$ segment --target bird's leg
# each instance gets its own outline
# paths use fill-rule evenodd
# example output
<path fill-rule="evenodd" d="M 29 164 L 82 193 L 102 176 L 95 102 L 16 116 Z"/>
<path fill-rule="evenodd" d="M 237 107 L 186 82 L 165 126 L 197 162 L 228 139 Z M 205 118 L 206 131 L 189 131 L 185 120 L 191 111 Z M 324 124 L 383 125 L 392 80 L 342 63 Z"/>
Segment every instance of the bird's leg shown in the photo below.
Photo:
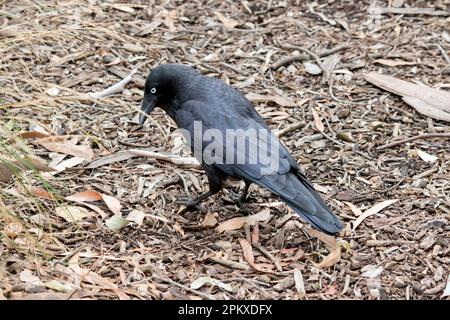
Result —
<path fill-rule="evenodd" d="M 177 202 L 186 206 L 188 210 L 189 209 L 192 209 L 198 206 L 202 201 L 210 196 L 211 196 L 214 194 L 211 190 L 209 191 L 204 193 L 197 197 L 197 198 L 189 200 L 185 200 L 177 201 Z"/>
<path fill-rule="evenodd" d="M 180 215 L 181 214 L 194 209 L 198 209 L 203 212 L 204 210 L 200 207 L 200 203 L 207 198 L 217 193 L 222 189 L 222 185 L 221 184 L 214 181 L 208 176 L 210 190 L 206 192 L 197 197 L 197 198 L 185 201 L 178 201 L 178 203 L 182 204 L 186 207 L 179 211 Z"/>
<path fill-rule="evenodd" d="M 248 191 L 251 184 L 250 182 L 245 181 L 245 185 L 241 193 L 238 197 L 236 201 L 237 204 L 240 208 L 244 208 L 245 204 L 245 199 L 246 201 Z"/>

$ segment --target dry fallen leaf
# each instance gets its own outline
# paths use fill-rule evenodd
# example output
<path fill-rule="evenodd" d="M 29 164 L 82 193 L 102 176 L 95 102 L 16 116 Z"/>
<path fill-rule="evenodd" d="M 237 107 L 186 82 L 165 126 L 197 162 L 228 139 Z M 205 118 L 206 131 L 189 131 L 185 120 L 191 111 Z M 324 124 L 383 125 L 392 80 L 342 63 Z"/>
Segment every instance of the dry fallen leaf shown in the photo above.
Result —
<path fill-rule="evenodd" d="M 400 199 L 392 199 L 390 200 L 386 200 L 378 203 L 373 206 L 365 211 L 365 212 L 354 221 L 353 226 L 353 232 L 359 226 L 364 219 L 379 212 L 385 208 L 398 201 Z"/>
<path fill-rule="evenodd" d="M 439 120 L 450 121 L 450 92 L 445 91 L 432 88 L 425 85 L 419 85 L 406 81 L 391 76 L 380 74 L 375 72 L 371 72 L 364 75 L 365 80 L 383 89 L 401 96 L 403 100 L 414 108 L 419 112 L 425 115 Z"/>
<path fill-rule="evenodd" d="M 73 256 L 69 261 L 69 268 L 67 268 L 67 273 L 71 275 L 74 273 L 79 277 L 79 281 L 89 282 L 94 285 L 99 286 L 99 288 L 113 291 L 117 295 L 120 300 L 127 300 L 129 299 L 128 295 L 123 292 L 118 288 L 116 284 L 89 269 L 81 268 L 79 265 L 79 253 Z M 69 269 L 71 269 L 72 273 Z"/>
<path fill-rule="evenodd" d="M 81 220 L 88 216 L 89 216 L 89 211 L 86 209 L 82 207 L 76 206 L 61 206 L 55 208 L 56 215 L 60 216 L 68 222 L 76 222 Z"/>
<path fill-rule="evenodd" d="M 14 221 L 4 226 L 3 230 L 4 234 L 13 239 L 15 239 L 23 230 L 23 224 L 18 221 Z"/>
<path fill-rule="evenodd" d="M 345 201 L 344 202 L 350 209 L 353 213 L 354 215 L 358 217 L 358 216 L 362 215 L 362 213 L 361 209 L 360 209 L 355 205 L 349 202 Z"/>
<path fill-rule="evenodd" d="M 213 278 L 209 277 L 199 277 L 199 278 L 195 280 L 192 282 L 190 287 L 193 289 L 198 289 L 205 285 L 216 286 L 217 286 L 229 292 L 233 292 L 233 288 L 228 284 L 223 283 L 223 282 Z"/>
<path fill-rule="evenodd" d="M 53 195 L 45 189 L 37 187 L 30 187 L 29 190 L 31 194 L 38 197 L 43 198 L 50 200 L 54 200 L 55 199 Z"/>
<path fill-rule="evenodd" d="M 311 110 L 314 120 L 315 127 L 321 132 L 323 132 L 325 129 L 324 125 L 317 112 L 314 108 L 311 108 Z"/>
<path fill-rule="evenodd" d="M 68 283 L 61 283 L 61 282 L 54 279 L 44 283 L 44 286 L 53 290 L 65 293 L 70 293 L 72 292 L 77 288 L 73 285 Z"/>
<path fill-rule="evenodd" d="M 401 60 L 392 60 L 382 59 L 378 59 L 373 62 L 376 63 L 386 65 L 392 67 L 404 65 L 414 65 L 417 63 L 413 62 L 409 62 Z"/>
<path fill-rule="evenodd" d="M 214 214 L 210 212 L 208 212 L 205 217 L 201 224 L 202 226 L 207 227 L 214 227 L 217 223 L 217 219 L 216 219 Z"/>
<path fill-rule="evenodd" d="M 439 158 L 435 156 L 427 153 L 426 152 L 419 149 L 416 149 L 418 155 L 423 161 L 431 163 L 435 162 L 435 161 Z"/>
<path fill-rule="evenodd" d="M 135 13 L 135 11 L 131 6 L 124 4 L 106 4 L 109 6 L 117 10 L 128 13 L 133 14 Z"/>
<path fill-rule="evenodd" d="M 64 198 L 67 200 L 72 201 L 79 203 L 83 203 L 83 205 L 88 205 L 83 202 L 89 202 L 103 200 L 109 209 L 116 215 L 121 215 L 121 207 L 120 201 L 113 197 L 98 192 L 96 191 L 91 190 L 82 192 Z"/>
<path fill-rule="evenodd" d="M 56 171 L 55 173 L 64 171 L 65 170 L 68 168 L 72 168 L 85 161 L 85 159 L 84 158 L 76 157 L 72 157 L 68 159 L 63 161 L 62 161 L 55 166 L 54 168 Z"/>
<path fill-rule="evenodd" d="M 259 224 L 255 224 L 252 231 L 251 235 L 251 239 L 252 243 L 259 243 L 260 239 Z"/>
<path fill-rule="evenodd" d="M 255 263 L 251 244 L 245 239 L 241 238 L 240 237 L 239 242 L 243 251 L 243 254 L 246 261 L 256 270 L 261 272 L 270 273 L 274 273 L 274 272 L 259 265 Z"/>
<path fill-rule="evenodd" d="M 49 137 L 49 134 L 43 132 L 35 131 L 27 131 L 19 134 L 19 136 L 23 138 L 24 139 L 29 139 L 42 138 Z"/>
<path fill-rule="evenodd" d="M 89 201 L 90 202 L 101 200 L 102 198 L 101 194 L 98 192 L 90 190 L 91 191 L 85 191 L 75 194 L 76 195 L 67 196 L 65 199 L 70 201 L 81 202 Z"/>
<path fill-rule="evenodd" d="M 108 155 L 93 161 L 86 166 L 86 168 L 91 168 L 91 169 L 100 167 L 109 164 L 126 160 L 137 156 L 132 154 L 127 151 L 121 151 L 110 155 Z"/>
<path fill-rule="evenodd" d="M 13 175 L 13 170 L 12 170 L 10 165 L 5 163 L 4 162 L 0 160 L 0 182 L 7 183 L 10 181 Z"/>
<path fill-rule="evenodd" d="M 34 170 L 44 172 L 51 172 L 56 170 L 48 166 L 40 160 L 34 158 L 28 157 L 18 160 L 9 160 L 0 158 L 0 181 L 5 183 L 9 182 L 14 174 L 23 170 Z"/>
<path fill-rule="evenodd" d="M 176 223 L 172 225 L 173 229 L 177 232 L 183 237 L 185 236 L 184 230 L 182 228 L 178 223 Z"/>
<path fill-rule="evenodd" d="M 331 250 L 335 249 L 338 245 L 337 240 L 332 236 L 324 233 L 315 229 L 309 228 L 307 228 L 307 232 L 311 235 L 309 236 L 316 237 L 326 244 L 330 250 Z"/>
<path fill-rule="evenodd" d="M 121 215 L 121 210 L 122 206 L 120 203 L 120 201 L 113 197 L 105 194 L 101 194 L 101 196 L 103 200 L 109 209 L 116 215 Z"/>
<path fill-rule="evenodd" d="M 46 149 L 50 151 L 57 152 L 70 155 L 88 160 L 90 160 L 93 158 L 94 154 L 90 146 L 86 145 L 78 145 L 71 143 L 66 137 L 54 136 L 43 138 L 34 139 L 34 142 L 40 145 Z"/>
<path fill-rule="evenodd" d="M 330 252 L 330 254 L 325 257 L 317 266 L 322 268 L 326 268 L 331 267 L 338 263 L 340 261 L 341 257 L 341 247 L 339 246 L 334 249 L 334 250 Z"/>
<path fill-rule="evenodd" d="M 34 273 L 30 270 L 26 269 L 19 273 L 19 279 L 23 282 L 25 282 L 31 284 L 41 284 L 41 280 L 36 276 L 32 274 Z"/>
<path fill-rule="evenodd" d="M 236 230 L 241 228 L 245 225 L 243 224 L 253 225 L 258 222 L 261 221 L 265 221 L 269 219 L 270 217 L 270 210 L 268 207 L 257 214 L 244 217 L 240 217 L 234 218 L 231 219 L 221 223 L 217 226 L 216 231 L 220 233 L 226 231 Z"/>
<path fill-rule="evenodd" d="M 304 280 L 301 271 L 298 269 L 294 269 L 294 278 L 296 290 L 297 290 L 298 298 L 303 298 L 306 294 L 305 288 L 304 285 Z"/>
<path fill-rule="evenodd" d="M 215 11 L 213 12 L 215 15 L 226 28 L 231 29 L 236 27 L 240 23 L 235 20 L 225 17 L 223 14 L 218 11 Z"/>
<path fill-rule="evenodd" d="M 142 226 L 146 215 L 145 213 L 139 210 L 132 210 L 128 215 L 126 219 L 129 221 L 133 222 L 140 226 Z"/>
<path fill-rule="evenodd" d="M 23 295 L 22 292 L 20 296 L 11 296 L 10 299 L 13 300 L 67 300 L 71 298 L 76 298 L 76 296 L 74 296 L 68 293 L 48 292 L 42 292 L 38 293 L 32 293 Z"/>

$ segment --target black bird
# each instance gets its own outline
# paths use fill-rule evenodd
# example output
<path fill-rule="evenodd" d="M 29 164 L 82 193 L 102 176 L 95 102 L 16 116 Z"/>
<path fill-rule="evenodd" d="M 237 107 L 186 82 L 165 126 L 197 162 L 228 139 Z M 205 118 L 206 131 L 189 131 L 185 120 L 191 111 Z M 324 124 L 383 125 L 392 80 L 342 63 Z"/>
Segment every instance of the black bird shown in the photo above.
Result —
<path fill-rule="evenodd" d="M 245 200 L 249 185 L 254 182 L 277 195 L 303 218 L 317 228 L 329 234 L 338 233 L 343 227 L 342 223 L 330 210 L 304 175 L 299 170 L 296 162 L 285 147 L 278 140 L 247 98 L 238 91 L 219 79 L 205 76 L 189 66 L 174 64 L 163 64 L 151 71 L 146 80 L 139 121 L 142 126 L 147 116 L 156 106 L 163 109 L 187 135 L 194 155 L 204 168 L 209 184 L 209 191 L 189 202 L 189 207 L 195 207 L 204 199 L 219 192 L 227 178 L 236 178 L 244 181 L 246 185 L 239 200 Z M 218 148 L 207 157 L 201 153 L 209 146 L 205 141 L 197 141 L 195 137 L 196 123 L 201 123 L 201 134 L 212 128 L 224 135 L 226 131 L 234 129 L 253 130 L 267 134 L 256 135 L 256 140 L 246 136 L 244 145 L 226 138 L 223 149 Z M 234 152 L 232 162 L 224 157 L 230 150 Z M 263 154 L 267 154 L 266 158 L 258 157 L 255 150 Z M 239 156 L 244 156 L 245 161 L 236 161 Z"/>

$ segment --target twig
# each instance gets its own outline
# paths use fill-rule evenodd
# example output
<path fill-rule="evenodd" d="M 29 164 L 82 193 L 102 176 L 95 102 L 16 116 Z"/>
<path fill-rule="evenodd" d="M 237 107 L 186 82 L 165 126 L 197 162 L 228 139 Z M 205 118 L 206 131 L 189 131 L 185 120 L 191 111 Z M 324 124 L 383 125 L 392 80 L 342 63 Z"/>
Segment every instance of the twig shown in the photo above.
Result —
<path fill-rule="evenodd" d="M 401 240 L 368 240 L 367 242 L 366 240 L 366 245 L 370 247 L 377 246 L 396 245 L 413 244 L 414 242 L 415 241 Z"/>
<path fill-rule="evenodd" d="M 83 250 L 86 247 L 83 245 L 81 245 L 75 249 L 71 252 L 70 252 L 64 257 L 59 261 L 59 263 L 64 264 L 74 256 Z M 83 237 L 84 239 L 87 237 Z"/>
<path fill-rule="evenodd" d="M 124 89 L 125 85 L 129 83 L 132 79 L 132 77 L 137 71 L 137 69 L 134 69 L 128 76 L 119 82 L 104 90 L 100 92 L 94 93 L 89 93 L 89 97 L 93 98 L 94 99 L 100 99 L 109 96 L 113 94 L 122 92 Z"/>
<path fill-rule="evenodd" d="M 159 187 L 163 189 L 164 189 L 172 185 L 178 184 L 181 181 L 180 176 L 177 175 L 176 177 L 163 181 L 160 182 L 156 185 Z"/>
<path fill-rule="evenodd" d="M 278 259 L 276 258 L 262 246 L 256 243 L 252 243 L 253 246 L 257 249 L 264 255 L 272 261 L 277 269 L 277 271 L 282 272 L 283 270 L 280 263 Z"/>
<path fill-rule="evenodd" d="M 243 71 L 239 69 L 235 66 L 228 64 L 224 62 L 219 62 L 219 66 L 220 65 L 231 70 L 236 73 L 241 75 L 246 76 L 246 73 Z"/>
<path fill-rule="evenodd" d="M 137 143 L 126 142 L 128 141 L 117 140 L 119 144 L 120 144 L 131 147 L 138 148 L 149 148 L 153 145 Z"/>
<path fill-rule="evenodd" d="M 377 14 L 381 15 L 386 14 L 395 14 L 416 15 L 420 15 L 441 16 L 450 16 L 450 11 L 440 10 L 436 10 L 428 8 L 403 8 L 383 7 L 373 7 L 368 9 L 369 14 Z"/>
<path fill-rule="evenodd" d="M 325 68 L 320 60 L 319 56 L 308 49 L 299 46 L 291 45 L 280 44 L 280 46 L 284 49 L 291 49 L 298 50 L 302 51 L 306 53 L 315 60 L 315 61 L 322 71 L 325 79 L 328 79 L 329 73 L 327 69 Z M 275 70 L 273 67 L 271 68 Z"/>
<path fill-rule="evenodd" d="M 268 283 L 253 279 L 241 277 L 236 277 L 234 278 L 230 278 L 222 280 L 225 282 L 232 281 L 242 281 L 254 284 L 255 285 L 259 285 L 267 287 L 272 287 L 272 284 Z"/>
<path fill-rule="evenodd" d="M 339 146 L 343 146 L 346 144 L 341 142 L 340 142 L 333 138 L 327 135 L 326 133 L 322 132 L 321 133 L 325 138 Z"/>
<path fill-rule="evenodd" d="M 189 196 L 190 194 L 188 186 L 186 181 L 182 174 L 181 174 L 177 172 L 175 172 L 177 176 L 178 176 L 180 180 L 178 181 L 181 181 L 186 194 L 187 195 Z"/>
<path fill-rule="evenodd" d="M 248 265 L 233 261 L 220 259 L 218 258 L 212 257 L 208 257 L 208 260 L 234 269 L 245 270 L 249 270 L 250 268 Z"/>
<path fill-rule="evenodd" d="M 281 67 L 292 63 L 293 62 L 298 61 L 302 61 L 306 60 L 311 59 L 312 56 L 309 54 L 298 54 L 283 58 L 272 64 L 271 69 L 276 70 Z M 328 56 L 339 51 L 347 49 L 350 45 L 349 43 L 346 43 L 339 45 L 329 50 L 324 51 L 317 55 L 321 58 Z"/>
<path fill-rule="evenodd" d="M 430 133 L 426 134 L 422 134 L 412 137 L 400 140 L 395 141 L 382 146 L 377 148 L 377 150 L 382 150 L 396 146 L 410 142 L 421 139 L 438 138 L 436 137 L 450 138 L 450 133 Z"/>
<path fill-rule="evenodd" d="M 300 145 L 305 143 L 314 141 L 319 140 L 324 137 L 322 133 L 317 133 L 319 134 L 315 134 L 307 136 L 300 138 L 297 142 L 298 145 Z"/>
<path fill-rule="evenodd" d="M 73 61 L 85 58 L 91 54 L 91 52 L 87 51 L 80 51 L 82 52 L 78 52 L 71 54 L 67 55 L 64 57 L 60 58 L 53 62 L 48 65 L 49 67 L 53 67 L 62 65 L 70 61 Z"/>
<path fill-rule="evenodd" d="M 153 275 L 152 278 L 153 279 L 158 281 L 165 282 L 183 289 L 184 290 L 188 292 L 191 292 L 199 296 L 209 300 L 217 300 L 214 296 L 207 294 L 179 283 L 175 281 L 168 278 L 164 278 L 157 276 Z"/>
<path fill-rule="evenodd" d="M 201 168 L 200 164 L 195 157 L 184 157 L 172 154 L 164 154 L 151 151 L 134 149 L 128 151 L 130 154 L 142 157 L 147 157 L 165 161 L 178 165 L 193 168 Z"/>
<path fill-rule="evenodd" d="M 246 2 L 247 1 L 242 0 L 240 1 L 243 6 L 250 15 L 254 14 L 253 13 L 253 12 Z"/>
<path fill-rule="evenodd" d="M 434 173 L 438 171 L 438 168 L 434 167 L 435 168 L 432 168 L 421 173 L 414 176 L 413 175 L 413 179 L 419 179 L 427 177 Z"/>
<path fill-rule="evenodd" d="M 334 95 L 332 87 L 333 85 L 333 79 L 330 79 L 329 84 L 329 89 L 328 87 L 329 94 L 334 101 L 345 104 L 355 104 L 353 105 L 365 104 L 365 102 L 358 102 L 347 100 L 343 100 L 338 98 Z"/>
<path fill-rule="evenodd" d="M 91 162 L 84 168 L 82 169 L 92 169 L 96 168 L 113 163 L 127 160 L 131 158 L 135 157 L 135 155 L 131 154 L 127 151 L 119 151 L 119 152 L 99 158 Z"/>
<path fill-rule="evenodd" d="M 307 124 L 304 122 L 297 122 L 293 124 L 278 131 L 274 132 L 275 135 L 279 137 L 281 137 L 290 132 L 304 127 Z"/>
<path fill-rule="evenodd" d="M 440 44 L 436 44 L 436 45 L 440 51 L 447 63 L 450 65 L 450 58 L 446 51 L 445 50 Z"/>

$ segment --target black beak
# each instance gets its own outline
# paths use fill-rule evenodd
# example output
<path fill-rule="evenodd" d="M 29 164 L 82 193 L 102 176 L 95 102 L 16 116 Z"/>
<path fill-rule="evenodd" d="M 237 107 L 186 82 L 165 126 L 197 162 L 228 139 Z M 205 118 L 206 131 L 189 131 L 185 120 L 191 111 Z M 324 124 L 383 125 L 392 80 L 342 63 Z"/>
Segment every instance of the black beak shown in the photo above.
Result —
<path fill-rule="evenodd" d="M 147 115 L 151 113 L 155 107 L 157 103 L 157 98 L 153 96 L 144 96 L 144 99 L 141 105 L 141 107 L 139 115 L 139 124 L 142 126 L 147 118 Z"/>

